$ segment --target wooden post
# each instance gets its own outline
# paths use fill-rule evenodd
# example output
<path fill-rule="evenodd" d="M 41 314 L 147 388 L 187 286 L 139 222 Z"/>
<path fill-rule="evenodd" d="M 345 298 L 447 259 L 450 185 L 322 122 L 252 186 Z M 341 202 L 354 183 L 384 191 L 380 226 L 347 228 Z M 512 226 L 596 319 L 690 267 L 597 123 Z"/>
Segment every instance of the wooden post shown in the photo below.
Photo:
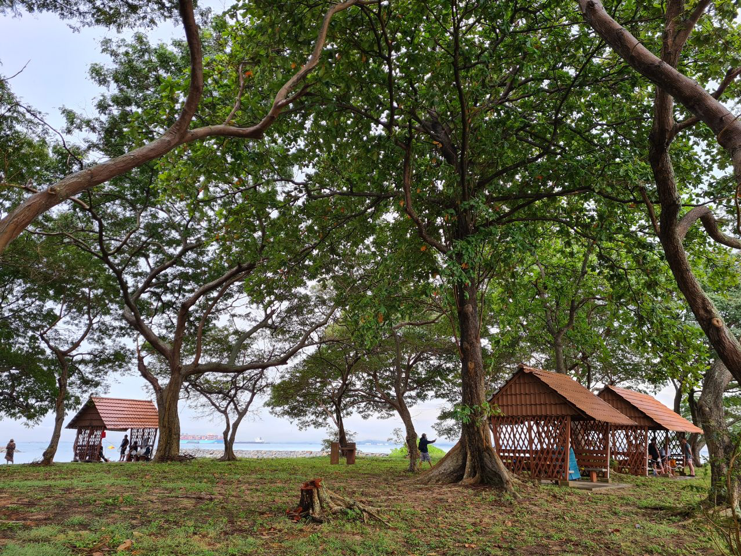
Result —
<path fill-rule="evenodd" d="M 531 477 L 532 475 L 532 470 L 535 458 L 534 453 L 533 433 L 534 419 L 527 419 L 528 443 L 528 453 L 529 461 L 528 463 L 531 470 Z"/>
<path fill-rule="evenodd" d="M 611 455 L 611 448 L 610 437 L 612 428 L 612 424 L 607 424 L 607 433 L 605 437 L 606 451 L 606 464 L 607 462 L 606 469 L 607 467 L 606 476 L 606 482 L 610 484 L 610 475 L 611 467 L 610 463 Z"/>
<path fill-rule="evenodd" d="M 648 477 L 648 445 L 649 441 L 648 432 L 648 428 L 647 425 L 644 429 L 644 433 L 645 435 L 644 439 L 643 468 L 644 472 L 643 476 Z"/>
<path fill-rule="evenodd" d="M 346 465 L 354 465 L 356 458 L 356 443 L 352 442 L 347 444 L 344 450 L 346 459 Z"/>
<path fill-rule="evenodd" d="M 334 465 L 339 464 L 340 454 L 340 447 L 339 442 L 332 442 L 330 446 L 330 464 Z"/>
<path fill-rule="evenodd" d="M 565 485 L 563 486 L 568 486 L 569 476 L 570 449 L 571 447 L 571 417 L 567 415 L 566 420 L 566 438 L 565 447 L 564 462 L 565 476 L 564 474 Z"/>

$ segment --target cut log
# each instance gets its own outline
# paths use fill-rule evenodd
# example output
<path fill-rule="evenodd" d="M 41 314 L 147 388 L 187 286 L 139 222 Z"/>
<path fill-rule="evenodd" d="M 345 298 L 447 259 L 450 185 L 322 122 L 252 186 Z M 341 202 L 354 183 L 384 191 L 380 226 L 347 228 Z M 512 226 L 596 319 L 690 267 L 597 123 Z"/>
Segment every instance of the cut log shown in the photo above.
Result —
<path fill-rule="evenodd" d="M 300 490 L 300 498 L 298 507 L 287 510 L 287 514 L 295 522 L 305 519 L 318 523 L 324 523 L 339 514 L 354 515 L 366 522 L 372 518 L 390 526 L 387 522 L 378 515 L 377 510 L 356 501 L 333 492 L 323 485 L 321 477 L 303 483 Z"/>

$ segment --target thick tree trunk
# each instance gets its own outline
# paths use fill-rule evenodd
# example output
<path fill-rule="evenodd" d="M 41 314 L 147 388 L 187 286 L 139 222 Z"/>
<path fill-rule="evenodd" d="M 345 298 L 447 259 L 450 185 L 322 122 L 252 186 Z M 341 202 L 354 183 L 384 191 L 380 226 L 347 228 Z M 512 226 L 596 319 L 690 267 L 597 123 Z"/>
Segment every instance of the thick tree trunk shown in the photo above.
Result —
<path fill-rule="evenodd" d="M 723 393 L 733 377 L 721 360 L 717 359 L 706 374 L 701 395 L 697 403 L 698 414 L 704 431 L 710 457 L 711 477 L 711 486 L 707 502 L 717 505 L 728 505 L 734 508 L 739 509 L 739 497 L 741 493 L 738 477 L 738 472 L 731 473 L 731 487 L 729 492 L 728 483 L 729 461 L 735 450 L 734 443 L 726 425 L 723 401 Z"/>
<path fill-rule="evenodd" d="M 160 437 L 154 460 L 158 462 L 164 462 L 176 460 L 180 457 L 180 428 L 178 406 L 182 384 L 182 378 L 178 372 L 172 372 L 169 384 L 157 394 L 157 400 L 159 419 L 159 429 Z"/>
<path fill-rule="evenodd" d="M 55 456 L 57 450 L 65 415 L 65 409 L 64 405 L 67 392 L 68 374 L 68 367 L 65 365 L 62 370 L 62 373 L 58 380 L 58 392 L 55 405 L 55 420 L 54 427 L 50 443 L 44 452 L 41 461 L 42 465 L 51 465 Z"/>
<path fill-rule="evenodd" d="M 486 400 L 485 380 L 480 339 L 480 321 L 478 312 L 476 287 L 470 281 L 467 285 L 458 287 L 456 292 L 458 307 L 459 333 L 462 361 L 462 404 L 474 411 L 472 418 L 462 424 L 462 436 L 454 448 L 431 470 L 421 477 L 421 481 L 428 484 L 441 484 L 459 482 L 467 484 L 491 484 L 502 488 L 509 492 L 514 492 L 512 478 L 493 448 L 487 414 L 482 410 Z"/>
<path fill-rule="evenodd" d="M 408 408 L 402 398 L 399 402 L 398 412 L 404 424 L 406 435 L 405 437 L 408 450 L 409 462 L 408 471 L 414 473 L 418 471 L 419 467 L 419 459 L 420 457 L 417 442 L 418 437 Z"/>

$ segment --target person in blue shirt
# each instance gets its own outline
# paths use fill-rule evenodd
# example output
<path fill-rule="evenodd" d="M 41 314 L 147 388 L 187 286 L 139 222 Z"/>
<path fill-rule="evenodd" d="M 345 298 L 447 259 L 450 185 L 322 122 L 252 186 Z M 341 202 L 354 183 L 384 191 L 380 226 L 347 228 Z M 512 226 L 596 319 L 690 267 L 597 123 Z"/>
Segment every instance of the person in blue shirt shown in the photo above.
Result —
<path fill-rule="evenodd" d="M 428 444 L 433 444 L 437 440 L 428 440 L 426 435 L 424 432 L 421 436 L 418 447 L 421 455 L 421 462 L 428 462 L 431 468 L 432 466 L 430 455 L 428 449 Z"/>
<path fill-rule="evenodd" d="M 695 471 L 692 452 L 691 448 L 686 439 L 684 437 L 680 439 L 680 444 L 682 449 L 685 465 L 689 468 L 690 472 L 690 477 L 695 477 Z"/>

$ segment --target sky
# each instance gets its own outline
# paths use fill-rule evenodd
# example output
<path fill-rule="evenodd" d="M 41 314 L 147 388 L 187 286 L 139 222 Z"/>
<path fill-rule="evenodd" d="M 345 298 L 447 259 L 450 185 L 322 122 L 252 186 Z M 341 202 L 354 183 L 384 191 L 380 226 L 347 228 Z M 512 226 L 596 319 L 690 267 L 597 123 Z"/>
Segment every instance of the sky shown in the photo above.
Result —
<path fill-rule="evenodd" d="M 59 110 L 64 107 L 92 116 L 96 96 L 103 92 L 88 78 L 88 68 L 93 63 L 105 63 L 109 61 L 100 51 L 100 40 L 121 37 L 115 31 L 98 28 L 85 28 L 74 32 L 62 21 L 50 14 L 24 15 L 19 18 L 0 16 L 0 74 L 7 77 L 23 71 L 11 80 L 11 88 L 24 103 L 46 114 L 47 120 L 53 127 L 60 129 L 64 123 Z M 252 440 L 260 435 L 267 442 L 318 441 L 328 436 L 324 430 L 299 431 L 296 426 L 284 419 L 279 419 L 258 408 L 255 416 L 241 425 L 237 440 Z M 5 419 L 0 421 L 0 444 L 6 436 L 18 441 L 44 441 L 50 437 L 54 418 L 49 417 L 29 429 L 23 422 Z M 352 417 L 346 421 L 346 429 L 357 433 L 357 440 L 384 440 L 390 437 L 394 429 L 402 426 L 400 419 L 381 420 Z M 110 387 L 107 396 L 124 398 L 151 399 L 143 378 L 134 374 L 122 374 L 112 368 Z M 223 429 L 221 422 L 202 416 L 181 402 L 181 432 L 194 434 L 207 433 L 220 433 Z M 412 410 L 417 432 L 435 435 L 431 427 L 443 405 L 441 401 L 434 400 L 418 406 Z M 181 36 L 181 29 L 168 22 L 148 33 L 152 39 L 164 40 Z M 656 397 L 670 407 L 673 403 L 673 390 L 667 386 Z M 223 7 L 223 0 L 200 2 L 220 12 Z M 74 441 L 74 431 L 64 430 L 62 440 Z M 75 408 L 68 412 L 66 423 L 79 408 Z"/>

